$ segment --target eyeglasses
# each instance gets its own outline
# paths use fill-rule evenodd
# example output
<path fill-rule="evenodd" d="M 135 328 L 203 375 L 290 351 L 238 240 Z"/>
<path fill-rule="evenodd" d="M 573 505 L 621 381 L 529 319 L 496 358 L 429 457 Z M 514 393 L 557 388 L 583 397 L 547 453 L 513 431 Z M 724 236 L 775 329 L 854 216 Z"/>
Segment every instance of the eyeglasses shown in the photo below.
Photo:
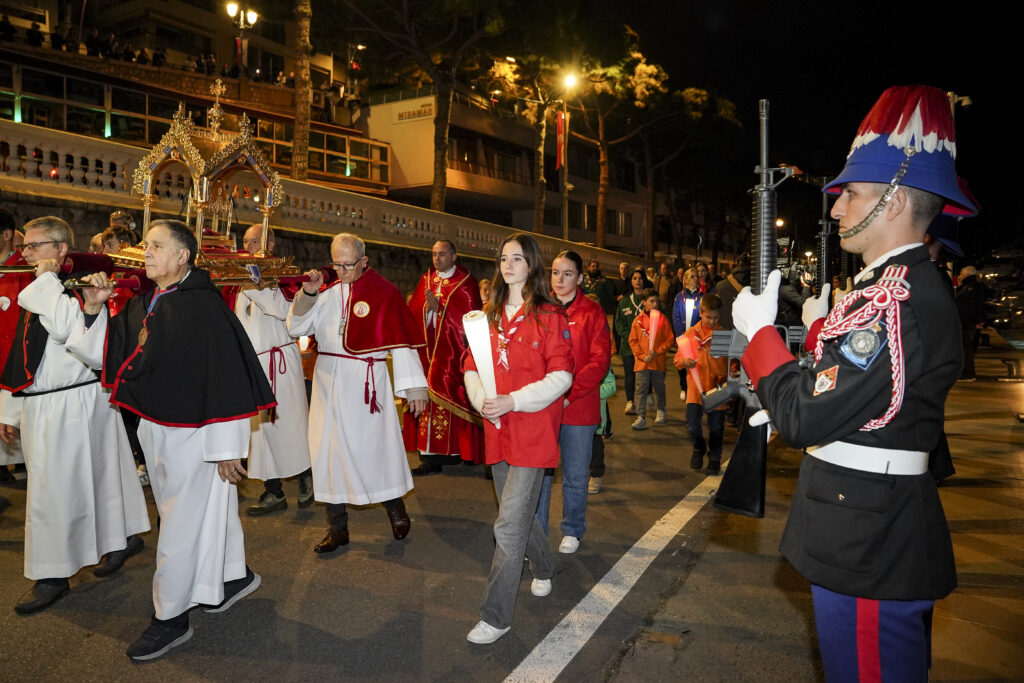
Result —
<path fill-rule="evenodd" d="M 38 242 L 31 242 L 23 243 L 22 248 L 22 252 L 32 251 L 44 245 L 51 244 L 59 244 L 59 241 L 42 241 Z"/>
<path fill-rule="evenodd" d="M 338 269 L 340 272 L 344 273 L 355 269 L 365 257 L 361 257 L 355 261 L 351 263 L 346 264 L 342 263 L 332 262 L 332 266 Z"/>

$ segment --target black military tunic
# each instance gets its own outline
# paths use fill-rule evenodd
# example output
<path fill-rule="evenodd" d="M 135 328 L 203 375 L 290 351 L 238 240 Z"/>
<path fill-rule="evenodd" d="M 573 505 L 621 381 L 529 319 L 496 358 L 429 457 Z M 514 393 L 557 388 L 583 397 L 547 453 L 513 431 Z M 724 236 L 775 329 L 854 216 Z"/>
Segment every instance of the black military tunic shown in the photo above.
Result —
<path fill-rule="evenodd" d="M 784 346 L 771 329 L 760 331 L 749 344 L 742 361 L 781 436 L 793 447 L 819 446 L 838 441 L 881 449 L 928 452 L 937 445 L 942 431 L 944 402 L 960 371 L 961 356 L 956 307 L 948 287 L 941 280 L 923 245 L 900 253 L 863 276 L 858 291 L 879 282 L 887 265 L 905 265 L 909 297 L 899 304 L 899 331 L 882 321 L 824 342 L 821 358 L 812 369 L 801 369 L 795 361 L 782 362 Z M 864 598 L 900 600 L 944 598 L 957 584 L 949 530 L 933 479 L 927 471 L 919 475 L 888 475 L 851 469 L 805 455 L 780 550 L 809 581 L 835 592 Z M 902 404 L 883 427 L 865 430 L 861 427 L 884 416 L 893 401 L 894 383 L 889 344 L 891 340 L 902 349 L 904 367 Z M 848 316 L 867 303 L 860 298 L 847 309 Z"/>

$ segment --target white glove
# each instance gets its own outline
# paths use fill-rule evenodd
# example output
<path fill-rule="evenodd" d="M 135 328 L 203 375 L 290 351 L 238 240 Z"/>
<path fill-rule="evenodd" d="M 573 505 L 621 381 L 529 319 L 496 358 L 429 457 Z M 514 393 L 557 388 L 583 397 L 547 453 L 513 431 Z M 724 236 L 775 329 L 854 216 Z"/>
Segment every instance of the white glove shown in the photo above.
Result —
<path fill-rule="evenodd" d="M 748 424 L 752 427 L 757 427 L 770 422 L 770 416 L 766 410 L 762 409 L 751 415 L 748 420 Z"/>
<path fill-rule="evenodd" d="M 820 295 L 816 297 L 810 297 L 803 302 L 802 309 L 802 321 L 805 327 L 809 329 L 816 320 L 823 318 L 827 316 L 830 308 L 830 298 L 831 284 L 824 284 Z"/>
<path fill-rule="evenodd" d="M 733 304 L 732 313 L 734 327 L 749 340 L 762 328 L 774 325 L 778 306 L 778 294 L 781 281 L 781 273 L 778 269 L 770 273 L 763 291 L 758 295 L 754 295 L 749 287 L 745 287 L 737 296 Z"/>

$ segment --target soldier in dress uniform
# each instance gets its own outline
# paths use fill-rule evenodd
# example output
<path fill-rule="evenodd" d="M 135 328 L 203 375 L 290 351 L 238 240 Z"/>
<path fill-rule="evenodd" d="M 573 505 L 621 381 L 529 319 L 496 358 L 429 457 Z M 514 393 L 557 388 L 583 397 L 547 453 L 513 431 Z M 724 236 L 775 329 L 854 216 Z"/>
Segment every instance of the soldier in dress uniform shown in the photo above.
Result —
<path fill-rule="evenodd" d="M 922 242 L 928 225 L 940 211 L 950 215 L 975 216 L 977 208 L 958 186 L 954 163 L 955 136 L 949 103 L 943 91 L 923 85 L 887 89 L 861 125 L 842 173 L 825 190 L 840 195 L 832 209 L 844 250 L 860 255 L 867 265 L 854 279 L 854 290 L 838 301 L 826 319 L 828 290 L 805 303 L 803 314 L 816 365 L 802 370 L 773 329 L 780 275 L 773 272 L 761 296 L 744 288 L 733 306 L 734 325 L 751 340 L 741 360 L 774 424 L 789 445 L 807 448 L 780 551 L 811 583 L 820 648 L 828 681 L 927 681 L 930 652 L 930 628 L 933 605 L 957 586 L 950 534 L 934 481 L 928 472 L 928 453 L 941 438 L 944 402 L 961 364 L 955 303 Z"/>

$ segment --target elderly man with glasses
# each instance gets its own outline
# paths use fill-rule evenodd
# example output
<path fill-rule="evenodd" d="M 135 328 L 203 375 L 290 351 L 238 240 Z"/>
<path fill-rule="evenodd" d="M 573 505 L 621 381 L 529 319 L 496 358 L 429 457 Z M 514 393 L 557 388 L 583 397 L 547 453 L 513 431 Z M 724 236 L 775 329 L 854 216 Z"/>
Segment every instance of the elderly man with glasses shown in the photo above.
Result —
<path fill-rule="evenodd" d="M 417 417 L 427 408 L 427 382 L 417 350 L 425 345 L 421 325 L 414 319 L 399 290 L 367 265 L 364 242 L 353 234 L 336 234 L 331 245 L 332 262 L 340 280 L 320 292 L 324 279 L 322 271 L 312 269 L 301 293 L 295 297 L 287 322 L 292 336 L 316 335 L 319 353 L 314 372 L 309 421 L 309 440 L 316 500 L 326 503 L 329 530 L 314 551 L 325 554 L 349 543 L 346 504 L 364 505 L 383 503 L 396 539 L 404 539 L 411 526 L 402 498 L 413 487 L 397 413 L 393 406 L 392 385 L 386 361 L 390 351 L 395 394 L 408 400 L 412 416 Z"/>
<path fill-rule="evenodd" d="M 58 276 L 74 242 L 69 225 L 58 217 L 42 217 L 26 223 L 23 253 L 28 264 L 36 267 L 35 279 L 18 294 L 18 304 L 27 314 L 20 316 L 12 347 L 0 379 L 0 439 L 8 443 L 20 433 L 29 478 L 25 542 L 25 576 L 37 582 L 15 606 L 15 612 L 26 614 L 42 610 L 70 592 L 68 579 L 85 566 L 97 564 L 105 554 L 107 559 L 94 572 L 101 577 L 118 570 L 129 556 L 142 550 L 143 542 L 137 535 L 150 529 L 148 513 L 121 419 L 90 367 L 64 347 L 70 335 L 85 324 L 80 300 L 66 291 Z"/>

